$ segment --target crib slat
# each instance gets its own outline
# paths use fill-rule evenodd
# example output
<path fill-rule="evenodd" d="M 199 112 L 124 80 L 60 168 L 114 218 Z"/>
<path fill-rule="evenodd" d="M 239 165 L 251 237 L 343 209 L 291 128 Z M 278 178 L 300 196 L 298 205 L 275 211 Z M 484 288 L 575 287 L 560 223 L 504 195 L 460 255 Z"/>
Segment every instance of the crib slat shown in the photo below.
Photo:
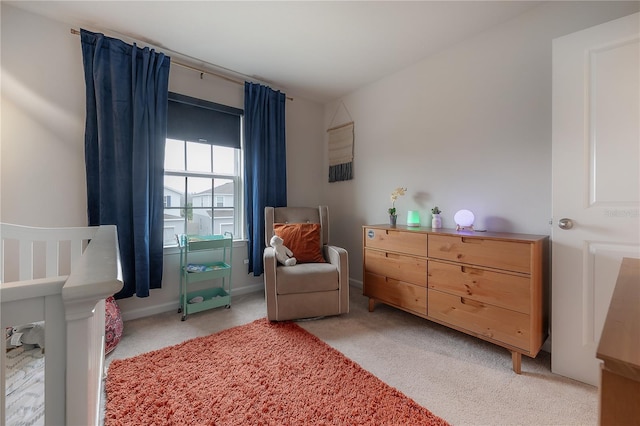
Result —
<path fill-rule="evenodd" d="M 19 240 L 19 280 L 29 280 L 33 279 L 33 241 L 29 240 Z"/>
<path fill-rule="evenodd" d="M 57 241 L 48 240 L 46 243 L 46 276 L 50 277 L 59 275 L 59 242 Z"/>
<path fill-rule="evenodd" d="M 71 240 L 71 249 L 70 260 L 71 270 L 73 270 L 79 259 L 82 255 L 83 249 L 83 245 L 84 241 L 80 239 L 76 239 L 78 240 Z"/>
<path fill-rule="evenodd" d="M 61 273 L 60 262 L 66 262 L 66 256 L 64 252 L 61 260 L 60 241 L 70 241 L 70 261 L 67 265 L 71 269 L 62 273 L 67 274 L 75 265 L 83 253 L 89 240 L 95 236 L 99 227 L 40 228 L 0 223 L 2 241 L 9 239 L 18 241 L 18 280 L 29 280 L 34 278 L 34 243 L 44 242 L 46 246 L 44 263 L 45 267 L 45 277 L 57 276 Z M 6 273 L 5 254 L 0 248 L 0 255 L 2 263 L 0 270 L 0 279 L 2 283 L 6 281 Z M 41 271 L 36 271 L 36 275 L 41 275 Z"/>

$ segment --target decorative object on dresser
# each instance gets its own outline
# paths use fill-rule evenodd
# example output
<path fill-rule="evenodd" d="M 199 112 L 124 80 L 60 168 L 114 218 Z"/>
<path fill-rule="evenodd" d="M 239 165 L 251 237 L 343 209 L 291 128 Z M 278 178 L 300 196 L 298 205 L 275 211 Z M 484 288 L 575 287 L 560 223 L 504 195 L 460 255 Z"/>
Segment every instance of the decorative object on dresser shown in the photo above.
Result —
<path fill-rule="evenodd" d="M 548 331 L 547 257 L 548 237 L 541 235 L 484 232 L 480 235 L 470 231 L 416 227 L 377 225 L 364 225 L 363 230 L 363 292 L 369 299 L 369 311 L 373 312 L 376 300 L 378 301 L 504 347 L 512 353 L 513 371 L 519 374 L 521 370 L 521 354 L 535 358 L 546 338 Z"/>
<path fill-rule="evenodd" d="M 441 210 L 437 206 L 432 209 L 432 227 L 433 229 L 437 229 L 442 227 L 442 220 L 440 214 L 441 214 Z"/>
<path fill-rule="evenodd" d="M 409 210 L 407 213 L 407 226 L 414 227 L 419 227 L 420 225 L 420 218 L 419 211 L 415 210 Z"/>
<path fill-rule="evenodd" d="M 466 230 L 473 231 L 473 225 L 475 220 L 475 216 L 471 211 L 463 209 L 456 212 L 454 216 L 454 221 L 456 224 L 456 230 Z"/>
<path fill-rule="evenodd" d="M 390 220 L 390 226 L 396 226 L 397 220 L 397 211 L 395 207 L 395 202 L 399 196 L 405 195 L 407 188 L 399 187 L 392 192 L 390 197 L 392 205 L 392 207 L 388 209 L 389 216 Z"/>

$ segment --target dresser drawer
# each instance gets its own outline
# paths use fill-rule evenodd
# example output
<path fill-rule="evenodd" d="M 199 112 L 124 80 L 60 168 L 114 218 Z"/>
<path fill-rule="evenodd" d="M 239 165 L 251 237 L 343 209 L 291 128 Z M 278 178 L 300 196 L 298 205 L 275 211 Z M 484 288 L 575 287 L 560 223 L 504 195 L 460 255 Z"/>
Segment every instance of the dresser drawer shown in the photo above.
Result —
<path fill-rule="evenodd" d="M 377 299 L 383 302 L 418 314 L 424 317 L 427 311 L 427 288 L 371 273 L 365 273 L 364 295 L 374 299 Z"/>
<path fill-rule="evenodd" d="M 428 238 L 428 257 L 433 258 L 447 260 L 518 272 L 531 273 L 532 248 L 530 243 L 525 242 L 496 240 L 472 236 L 437 235 L 431 234 Z"/>
<path fill-rule="evenodd" d="M 397 280 L 409 282 L 426 288 L 427 282 L 427 259 L 376 250 L 365 249 L 365 272 L 371 272 L 382 276 L 386 276 Z"/>
<path fill-rule="evenodd" d="M 428 317 L 469 331 L 474 334 L 510 345 L 528 351 L 530 344 L 529 319 L 528 315 L 461 297 L 451 295 L 434 290 L 428 290 Z"/>
<path fill-rule="evenodd" d="M 462 297 L 528 314 L 530 310 L 531 279 L 528 277 L 491 271 L 464 265 L 458 265 L 434 261 L 428 261 L 428 288 L 437 290 L 457 296 Z"/>
<path fill-rule="evenodd" d="M 386 229 L 364 228 L 364 243 L 365 247 L 410 254 L 418 256 L 426 256 L 427 252 L 427 234 L 409 231 L 399 231 Z"/>

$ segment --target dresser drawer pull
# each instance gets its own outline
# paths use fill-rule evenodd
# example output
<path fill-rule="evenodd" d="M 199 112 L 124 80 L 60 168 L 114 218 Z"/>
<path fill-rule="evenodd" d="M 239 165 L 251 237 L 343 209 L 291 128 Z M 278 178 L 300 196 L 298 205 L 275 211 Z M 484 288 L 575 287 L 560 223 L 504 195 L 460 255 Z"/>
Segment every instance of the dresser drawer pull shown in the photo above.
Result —
<path fill-rule="evenodd" d="M 461 237 L 461 241 L 462 243 L 473 244 L 482 244 L 483 240 L 478 238 L 475 238 Z"/>
<path fill-rule="evenodd" d="M 461 272 L 464 273 L 472 274 L 477 275 L 482 275 L 483 271 L 483 270 L 466 266 L 461 266 Z"/>
<path fill-rule="evenodd" d="M 461 304 L 462 304 L 479 308 L 483 308 L 484 306 L 484 304 L 480 302 L 469 299 L 463 298 L 465 297 L 460 297 L 460 300 Z"/>

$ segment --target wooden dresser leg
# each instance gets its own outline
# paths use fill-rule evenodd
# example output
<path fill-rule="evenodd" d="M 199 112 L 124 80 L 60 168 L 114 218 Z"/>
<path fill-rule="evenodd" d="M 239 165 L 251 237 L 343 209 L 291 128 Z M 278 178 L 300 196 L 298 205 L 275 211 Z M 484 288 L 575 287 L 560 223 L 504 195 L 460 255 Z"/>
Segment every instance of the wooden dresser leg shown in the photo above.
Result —
<path fill-rule="evenodd" d="M 373 312 L 374 311 L 375 299 L 373 298 L 369 298 L 369 304 L 368 308 L 369 312 Z"/>
<path fill-rule="evenodd" d="M 521 374 L 521 353 L 513 351 L 512 350 L 512 355 L 513 371 L 517 374 Z"/>

